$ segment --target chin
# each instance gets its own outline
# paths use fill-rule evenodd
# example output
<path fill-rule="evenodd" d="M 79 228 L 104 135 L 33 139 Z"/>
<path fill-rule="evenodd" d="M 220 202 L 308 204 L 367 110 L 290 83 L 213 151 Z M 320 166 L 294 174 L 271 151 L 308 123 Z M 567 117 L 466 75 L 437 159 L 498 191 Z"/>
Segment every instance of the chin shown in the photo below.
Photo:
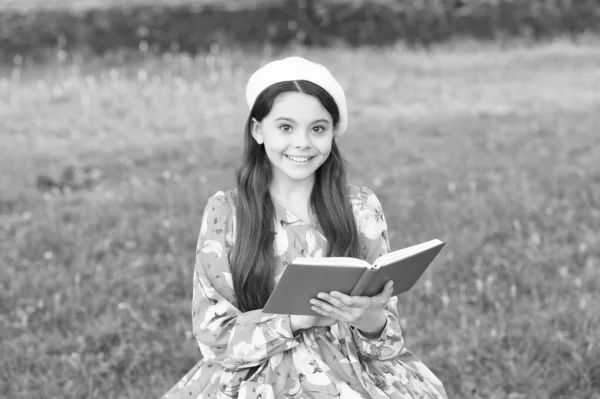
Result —
<path fill-rule="evenodd" d="M 288 178 L 292 179 L 290 180 L 300 181 L 304 180 L 313 176 L 314 176 L 314 170 L 313 172 L 300 174 L 287 174 Z"/>

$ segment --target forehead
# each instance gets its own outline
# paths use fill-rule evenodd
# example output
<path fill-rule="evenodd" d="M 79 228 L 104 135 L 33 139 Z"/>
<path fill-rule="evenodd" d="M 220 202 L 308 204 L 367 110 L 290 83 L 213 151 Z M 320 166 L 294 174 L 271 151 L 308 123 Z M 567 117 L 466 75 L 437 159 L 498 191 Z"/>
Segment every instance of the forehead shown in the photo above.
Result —
<path fill-rule="evenodd" d="M 331 116 L 318 99 L 310 95 L 298 92 L 288 92 L 278 95 L 268 116 L 273 118 L 286 117 L 300 120 L 305 119 L 311 119 L 322 118 L 331 120 Z"/>

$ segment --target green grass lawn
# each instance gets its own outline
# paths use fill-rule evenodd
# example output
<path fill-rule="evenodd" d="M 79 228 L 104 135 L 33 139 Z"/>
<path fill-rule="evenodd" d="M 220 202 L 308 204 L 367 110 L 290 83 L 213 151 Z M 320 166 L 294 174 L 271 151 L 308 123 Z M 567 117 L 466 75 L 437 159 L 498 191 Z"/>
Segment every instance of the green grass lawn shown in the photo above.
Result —
<path fill-rule="evenodd" d="M 397 48 L 348 50 L 300 50 L 300 54 L 329 66 L 347 90 L 351 126 L 339 143 L 350 164 L 351 182 L 373 188 L 383 204 L 394 249 L 432 238 L 446 239 L 448 245 L 413 291 L 399 298 L 406 345 L 423 359 L 444 383 L 451 398 L 600 398 L 600 353 L 600 47 L 597 42 L 575 44 L 560 41 L 551 44 L 505 49 L 489 44 L 449 45 L 426 51 Z M 2 72 L 0 89 L 0 398 L 136 398 L 160 396 L 199 360 L 200 354 L 191 334 L 191 296 L 194 251 L 206 198 L 218 190 L 233 186 L 245 116 L 244 90 L 247 77 L 270 55 L 223 52 L 192 58 L 182 56 L 158 57 L 124 65 L 101 59 Z"/>

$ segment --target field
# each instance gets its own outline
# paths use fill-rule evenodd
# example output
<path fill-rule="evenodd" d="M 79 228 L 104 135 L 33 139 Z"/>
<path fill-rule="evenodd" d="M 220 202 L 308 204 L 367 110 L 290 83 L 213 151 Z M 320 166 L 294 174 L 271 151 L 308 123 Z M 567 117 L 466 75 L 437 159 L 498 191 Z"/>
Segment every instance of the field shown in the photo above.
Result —
<path fill-rule="evenodd" d="M 63 9 L 77 11 L 81 11 L 91 9 L 104 9 L 118 6 L 133 7 L 143 5 L 150 5 L 159 6 L 166 5 L 173 6 L 190 5 L 190 0 L 92 0 L 0 0 L 0 11 L 5 10 L 52 10 Z M 224 6 L 231 9 L 267 4 L 270 0 L 228 0 L 225 4 L 218 0 L 196 0 L 192 3 L 197 7 L 212 6 Z"/>
<path fill-rule="evenodd" d="M 92 0 L 0 0 L 0 10 L 49 10 L 64 9 L 78 11 L 89 9 L 98 9 L 109 8 L 117 6 L 126 7 L 130 6 L 149 5 L 157 6 L 168 5 L 176 6 L 185 5 L 190 5 L 190 0 Z M 227 0 L 225 5 L 221 1 L 215 0 L 196 0 L 192 3 L 196 6 L 208 6 L 223 5 L 231 9 L 266 3 L 271 0 Z"/>
<path fill-rule="evenodd" d="M 492 44 L 456 43 L 425 50 L 408 50 L 402 46 L 379 49 L 297 50 L 299 54 L 328 65 L 348 91 L 351 126 L 339 143 L 349 163 L 351 182 L 373 188 L 384 207 L 394 249 L 434 237 L 448 241 L 446 249 L 412 292 L 399 298 L 406 343 L 443 381 L 451 398 L 600 398 L 600 47 L 594 38 L 576 43 L 565 41 L 505 48 Z M 231 187 L 241 150 L 241 133 L 247 110 L 243 101 L 245 82 L 255 68 L 275 55 L 219 51 L 194 58 L 178 55 L 148 58 L 124 63 L 109 59 L 82 61 L 70 58 L 49 65 L 1 71 L 0 91 L 0 398 L 136 398 L 160 396 L 200 358 L 191 333 L 191 285 L 195 244 L 206 199 L 219 189 Z"/>

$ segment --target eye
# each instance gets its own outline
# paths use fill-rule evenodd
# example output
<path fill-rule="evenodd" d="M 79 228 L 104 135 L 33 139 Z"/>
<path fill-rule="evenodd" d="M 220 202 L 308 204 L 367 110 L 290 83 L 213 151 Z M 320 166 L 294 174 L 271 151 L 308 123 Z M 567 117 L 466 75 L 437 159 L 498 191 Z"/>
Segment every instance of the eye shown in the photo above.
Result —
<path fill-rule="evenodd" d="M 288 124 L 284 124 L 279 127 L 279 128 L 285 132 L 287 132 L 291 131 L 292 127 Z"/>
<path fill-rule="evenodd" d="M 313 131 L 316 133 L 322 133 L 326 131 L 326 128 L 322 126 L 318 125 L 320 126 L 317 126 L 313 127 Z"/>

